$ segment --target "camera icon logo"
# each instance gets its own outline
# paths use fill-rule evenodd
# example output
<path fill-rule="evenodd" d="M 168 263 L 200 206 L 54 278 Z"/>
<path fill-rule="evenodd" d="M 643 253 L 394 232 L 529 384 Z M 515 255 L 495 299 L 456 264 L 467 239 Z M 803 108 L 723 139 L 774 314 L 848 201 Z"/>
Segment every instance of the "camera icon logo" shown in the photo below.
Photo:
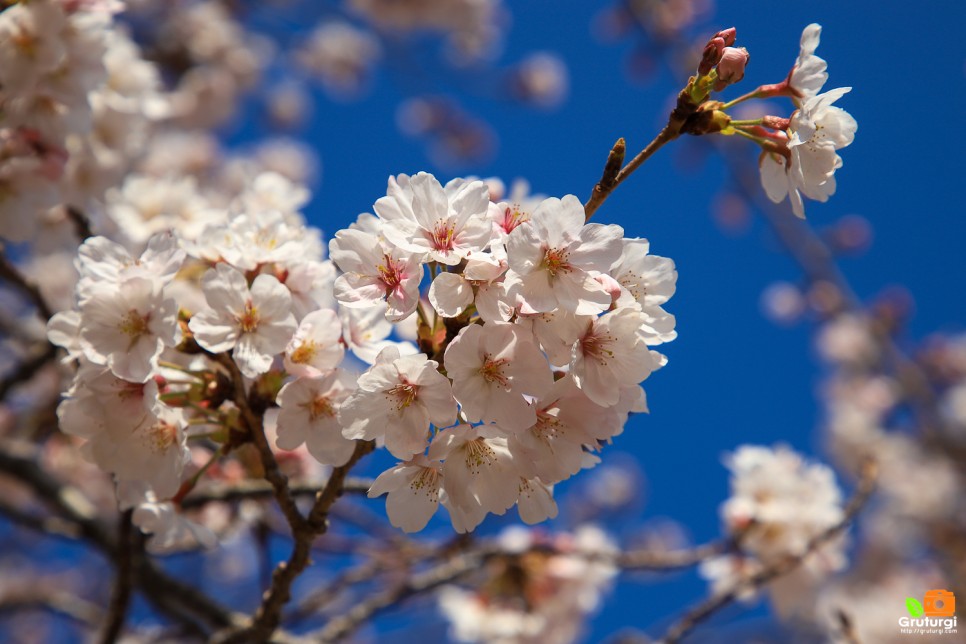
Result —
<path fill-rule="evenodd" d="M 944 589 L 934 589 L 926 592 L 924 596 L 923 603 L 924 614 L 928 617 L 951 617 L 955 615 L 956 602 L 954 593 Z"/>

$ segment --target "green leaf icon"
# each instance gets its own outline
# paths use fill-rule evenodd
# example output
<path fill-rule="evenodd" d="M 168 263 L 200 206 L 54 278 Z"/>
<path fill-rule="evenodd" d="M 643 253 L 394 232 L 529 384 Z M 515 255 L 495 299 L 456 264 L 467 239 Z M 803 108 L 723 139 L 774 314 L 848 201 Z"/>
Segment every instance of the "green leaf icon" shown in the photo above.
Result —
<path fill-rule="evenodd" d="M 909 613 L 911 617 L 916 618 L 920 617 L 924 614 L 924 610 L 921 604 L 917 599 L 910 597 L 906 598 L 906 606 Z"/>

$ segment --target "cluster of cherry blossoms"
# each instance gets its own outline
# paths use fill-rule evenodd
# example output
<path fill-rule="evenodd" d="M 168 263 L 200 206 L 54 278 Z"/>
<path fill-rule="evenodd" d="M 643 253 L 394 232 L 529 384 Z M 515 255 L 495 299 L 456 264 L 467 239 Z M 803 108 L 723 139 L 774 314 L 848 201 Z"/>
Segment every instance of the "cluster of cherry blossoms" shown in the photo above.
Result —
<path fill-rule="evenodd" d="M 715 592 L 731 590 L 765 568 L 779 563 L 786 557 L 804 556 L 803 564 L 792 573 L 769 586 L 772 601 L 780 614 L 789 615 L 802 610 L 821 582 L 846 565 L 845 540 L 839 536 L 816 548 L 813 542 L 844 519 L 843 499 L 831 467 L 817 463 L 810 463 L 784 445 L 771 448 L 745 445 L 728 456 L 725 463 L 731 471 L 731 496 L 721 507 L 721 514 L 726 530 L 737 539 L 737 551 L 704 561 L 700 571 L 710 581 Z M 749 585 L 742 594 L 746 599 L 754 596 L 756 588 Z"/>
<path fill-rule="evenodd" d="M 625 239 L 620 226 L 585 223 L 583 208 L 577 198 L 493 202 L 485 182 L 459 179 L 442 186 L 431 174 L 390 178 L 388 194 L 375 203 L 376 216 L 365 214 L 329 242 L 329 262 L 318 232 L 306 227 L 297 210 L 306 195 L 278 175 L 262 174 L 217 218 L 192 237 L 169 231 L 153 234 L 140 255 L 104 237 L 91 237 L 79 248 L 73 309 L 53 316 L 47 333 L 79 366 L 58 412 L 63 431 L 83 439 L 85 456 L 116 479 L 121 507 L 138 507 L 135 520 L 160 535 L 186 530 L 172 506 L 195 482 L 187 481 L 188 439 L 210 440 L 221 446 L 214 458 L 230 452 L 241 432 L 231 380 L 244 378 L 249 400 L 260 395 L 268 407 L 277 407 L 277 447 L 286 451 L 304 446 L 322 465 L 339 466 L 350 460 L 357 440 L 376 440 L 401 462 L 377 478 L 369 495 L 387 494 L 390 521 L 409 532 L 423 528 L 442 502 L 459 532 L 473 530 L 488 513 L 501 514 L 516 504 L 524 521 L 535 523 L 557 514 L 551 486 L 597 461 L 593 453 L 621 431 L 629 413 L 647 410 L 641 382 L 667 361 L 651 347 L 675 338 L 674 318 L 661 308 L 675 290 L 674 262 L 649 254 L 646 239 Z M 391 331 L 417 322 L 416 345 L 389 339 Z"/>
<path fill-rule="evenodd" d="M 649 347 L 674 339 L 674 318 L 660 307 L 673 292 L 676 275 L 672 261 L 649 255 L 646 240 L 624 238 L 620 226 L 585 223 L 583 205 L 573 196 L 545 199 L 530 213 L 511 203 L 491 203 L 486 183 L 454 179 L 444 187 L 430 174 L 392 178 L 387 196 L 375 202 L 376 216 L 364 216 L 330 242 L 330 256 L 343 272 L 335 281 L 334 295 L 346 308 L 380 306 L 388 319 L 397 322 L 419 312 L 421 354 L 403 357 L 395 348 L 383 350 L 339 411 L 344 437 L 379 440 L 402 462 L 376 479 L 370 495 L 386 493 L 390 521 L 408 531 L 420 530 L 443 503 L 458 531 L 472 530 L 489 513 L 501 514 L 517 503 L 523 520 L 533 523 L 556 515 L 551 486 L 594 462 L 590 453 L 621 431 L 628 413 L 647 410 L 640 382 L 666 362 L 664 357 Z M 429 266 L 428 308 L 419 300 L 425 265 Z"/>
<path fill-rule="evenodd" d="M 735 48 L 736 33 L 734 28 L 719 32 L 707 44 L 696 74 L 689 82 L 685 94 L 701 114 L 711 115 L 690 132 L 696 134 L 719 132 L 726 135 L 740 135 L 757 143 L 763 149 L 759 163 L 762 184 L 769 199 L 777 204 L 788 198 L 796 215 L 804 218 L 803 196 L 824 203 L 836 190 L 835 171 L 843 165 L 837 151 L 851 144 L 858 126 L 854 118 L 834 103 L 852 88 L 838 88 L 821 92 L 828 78 L 826 61 L 815 55 L 822 27 L 813 23 L 803 30 L 799 55 L 786 78 L 780 83 L 762 85 L 741 97 L 725 102 L 710 99 L 710 95 L 742 80 L 750 57 L 745 48 Z M 751 99 L 782 97 L 789 97 L 795 109 L 788 117 L 761 115 L 760 109 L 751 105 L 741 105 L 747 113 L 758 118 L 735 118 L 727 111 Z"/>
<path fill-rule="evenodd" d="M 166 112 L 166 102 L 160 97 L 157 69 L 140 59 L 138 48 L 124 32 L 115 28 L 112 17 L 122 5 L 111 0 L 35 0 L 6 7 L 0 13 L 0 100 L 3 106 L 0 136 L 0 237 L 18 242 L 34 237 L 39 229 L 63 216 L 57 206 L 87 208 L 92 199 L 98 198 L 128 170 L 131 159 L 142 150 L 149 125 Z"/>
<path fill-rule="evenodd" d="M 617 554 L 617 547 L 602 530 L 592 525 L 581 525 L 572 533 L 540 534 L 521 527 L 507 528 L 496 538 L 496 545 L 502 553 L 482 568 L 483 579 L 474 581 L 473 589 L 451 586 L 442 587 L 439 596 L 440 609 L 451 624 L 451 634 L 454 640 L 462 642 L 544 642 L 548 644 L 564 644 L 577 640 L 582 631 L 586 617 L 595 610 L 618 574 L 618 570 L 611 560 Z"/>

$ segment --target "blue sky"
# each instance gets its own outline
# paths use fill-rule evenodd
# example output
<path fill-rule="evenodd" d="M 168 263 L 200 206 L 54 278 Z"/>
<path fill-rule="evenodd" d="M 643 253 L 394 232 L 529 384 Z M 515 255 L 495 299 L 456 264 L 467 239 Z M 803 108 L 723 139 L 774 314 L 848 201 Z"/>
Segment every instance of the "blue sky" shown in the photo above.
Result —
<path fill-rule="evenodd" d="M 693 141 L 678 141 L 661 151 L 599 210 L 594 221 L 622 224 L 628 236 L 648 237 L 653 253 L 674 258 L 679 271 L 678 292 L 666 308 L 677 316 L 679 339 L 664 348 L 670 363 L 646 383 L 652 414 L 635 418 L 604 457 L 605 463 L 619 452 L 631 455 L 644 471 L 646 502 L 624 519 L 627 527 L 668 517 L 680 522 L 699 543 L 719 535 L 717 506 L 727 495 L 727 475 L 720 462 L 721 454 L 743 443 L 785 443 L 821 457 L 816 396 L 819 374 L 808 323 L 781 328 L 761 317 L 760 291 L 775 280 L 799 281 L 800 273 L 757 219 L 746 236 L 723 235 L 710 217 L 710 203 L 728 182 L 727 159 L 714 155 L 696 155 Z M 865 255 L 843 261 L 843 269 L 860 297 L 870 299 L 890 285 L 903 285 L 915 295 L 914 339 L 937 330 L 962 330 L 966 314 L 966 229 L 961 194 L 964 86 L 964 61 L 961 32 L 966 10 L 961 2 L 930 3 L 927 11 L 905 2 L 854 3 L 837 1 L 729 3 L 708 22 L 708 31 L 736 25 L 739 43 L 752 53 L 745 81 L 725 94 L 730 97 L 784 77 L 797 53 L 801 29 L 812 21 L 824 25 L 819 54 L 829 62 L 829 87 L 852 86 L 854 91 L 839 101 L 860 123 L 855 143 L 843 151 L 837 194 L 826 204 L 806 203 L 810 223 L 821 228 L 850 213 L 865 216 L 874 226 L 874 244 Z M 491 161 L 459 169 L 459 174 L 527 178 L 538 193 L 587 196 L 615 139 L 623 135 L 634 152 L 660 129 L 672 97 L 685 81 L 662 69 L 649 84 L 629 83 L 623 65 L 631 43 L 602 44 L 591 36 L 590 23 L 598 3 L 531 0 L 512 3 L 513 21 L 502 62 L 510 63 L 539 48 L 560 54 L 570 67 L 571 97 L 560 109 L 549 112 L 528 109 L 485 94 L 492 77 L 434 75 L 434 71 L 405 74 L 405 63 L 381 71 L 367 100 L 343 105 L 320 100 L 305 135 L 321 154 L 324 172 L 307 215 L 330 236 L 383 195 L 388 175 L 430 170 L 446 180 L 455 171 L 434 167 L 422 145 L 397 133 L 393 106 L 414 91 L 448 94 L 492 125 L 500 141 Z M 705 586 L 692 574 L 623 585 L 594 622 L 588 641 L 598 641 L 624 625 L 659 631 L 665 619 L 701 597 Z M 752 144 L 731 146 L 731 153 L 755 158 Z M 231 138 L 243 143 L 253 131 L 243 126 Z"/>

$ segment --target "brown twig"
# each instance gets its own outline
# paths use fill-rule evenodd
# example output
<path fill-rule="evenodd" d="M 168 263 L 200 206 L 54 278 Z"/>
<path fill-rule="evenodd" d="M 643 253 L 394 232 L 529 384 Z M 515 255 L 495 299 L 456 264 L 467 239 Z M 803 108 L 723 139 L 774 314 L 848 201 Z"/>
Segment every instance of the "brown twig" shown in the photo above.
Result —
<path fill-rule="evenodd" d="M 694 566 L 708 559 L 730 551 L 735 545 L 738 538 L 730 538 L 717 541 L 687 549 L 668 551 L 656 551 L 652 549 L 629 550 L 619 553 L 614 561 L 616 566 L 626 571 L 643 570 L 665 571 Z"/>
<path fill-rule="evenodd" d="M 248 480 L 237 483 L 229 484 L 213 484 L 202 489 L 193 491 L 183 499 L 181 506 L 186 509 L 197 508 L 213 502 L 221 502 L 228 503 L 246 500 L 261 500 L 271 498 L 274 494 L 274 489 L 269 482 L 261 480 Z M 289 484 L 289 489 L 293 497 L 315 496 L 324 488 L 324 483 L 305 481 L 297 481 Z M 344 483 L 343 493 L 366 494 L 372 484 L 372 479 L 360 477 L 347 477 Z"/>
<path fill-rule="evenodd" d="M 95 510 L 79 490 L 61 483 L 41 468 L 36 460 L 37 450 L 32 446 L 8 441 L 0 451 L 0 472 L 23 483 L 66 521 L 74 525 L 73 534 L 96 547 L 109 556 L 115 557 L 119 546 L 114 536 L 98 517 Z M 198 634 L 204 634 L 206 629 L 199 625 L 198 619 L 210 628 L 227 628 L 239 623 L 240 619 L 201 591 L 169 576 L 145 557 L 139 559 L 134 570 L 134 583 L 160 611 Z M 26 527 L 42 529 L 50 525 L 49 521 L 21 523 Z M 66 531 L 57 531 L 55 536 L 65 536 Z"/>
<path fill-rule="evenodd" d="M 25 610 L 44 610 L 67 617 L 91 628 L 96 627 L 102 620 L 102 611 L 99 606 L 67 591 L 45 588 L 39 588 L 33 585 L 29 587 L 17 587 L 6 590 L 4 594 L 0 596 L 0 614 Z"/>
<path fill-rule="evenodd" d="M 669 122 L 650 143 L 619 171 L 614 171 L 624 159 L 625 145 L 623 138 L 619 139 L 610 152 L 601 178 L 595 186 L 589 199 L 585 204 L 585 220 L 589 220 L 597 210 L 615 189 L 659 149 L 680 135 L 680 127 Z"/>
<path fill-rule="evenodd" d="M 252 410 L 245 389 L 243 376 L 230 355 L 224 353 L 213 356 L 216 361 L 227 369 L 234 388 L 234 402 L 241 413 L 241 417 L 258 452 L 265 479 L 271 484 L 278 506 L 295 534 L 305 528 L 305 520 L 298 508 L 288 485 L 288 477 L 281 471 L 264 431 L 262 418 Z"/>
<path fill-rule="evenodd" d="M 483 548 L 458 554 L 447 561 L 424 572 L 418 574 L 353 606 L 347 613 L 333 619 L 320 630 L 309 635 L 310 639 L 321 644 L 340 641 L 379 612 L 399 604 L 406 599 L 435 589 L 443 585 L 454 581 L 477 570 L 490 557 L 497 553 Z"/>
<path fill-rule="evenodd" d="M 308 565 L 313 539 L 327 531 L 327 518 L 330 509 L 341 494 L 347 473 L 359 460 L 374 449 L 374 442 L 358 442 L 354 453 L 346 464 L 334 469 L 326 485 L 319 494 L 307 518 L 294 531 L 294 545 L 288 561 L 280 563 L 273 572 L 271 586 L 265 593 L 261 604 L 248 626 L 240 629 L 234 629 L 216 635 L 214 641 L 224 644 L 268 641 L 280 624 L 282 610 L 291 597 L 291 586 L 295 579 Z"/>
<path fill-rule="evenodd" d="M 0 278 L 9 283 L 22 293 L 34 306 L 38 315 L 45 323 L 53 314 L 53 313 L 37 286 L 30 282 L 8 258 L 4 252 L 0 249 Z"/>
<path fill-rule="evenodd" d="M 123 629 L 131 599 L 133 582 L 133 563 L 135 556 L 134 550 L 139 539 L 135 539 L 132 520 L 133 510 L 129 509 L 120 514 L 118 532 L 116 562 L 116 579 L 109 606 L 103 633 L 100 639 L 101 644 L 112 644 L 117 641 Z"/>
<path fill-rule="evenodd" d="M 17 386 L 29 382 L 42 368 L 56 357 L 56 347 L 48 342 L 41 351 L 21 362 L 8 374 L 0 382 L 0 400 L 5 400 L 10 391 Z"/>
<path fill-rule="evenodd" d="M 810 540 L 800 554 L 787 556 L 778 560 L 745 579 L 741 580 L 728 590 L 712 596 L 689 610 L 667 630 L 664 636 L 659 641 L 663 644 L 672 644 L 678 641 L 697 626 L 722 609 L 736 601 L 739 597 L 751 590 L 760 589 L 772 581 L 793 571 L 819 548 L 837 537 L 845 531 L 865 504 L 875 489 L 878 473 L 877 464 L 870 459 L 864 463 L 857 487 L 845 509 L 841 520 L 820 534 Z"/>
<path fill-rule="evenodd" d="M 65 210 L 68 218 L 74 226 L 77 236 L 82 242 L 94 235 L 91 228 L 89 218 L 80 210 L 73 206 L 67 206 Z"/>

